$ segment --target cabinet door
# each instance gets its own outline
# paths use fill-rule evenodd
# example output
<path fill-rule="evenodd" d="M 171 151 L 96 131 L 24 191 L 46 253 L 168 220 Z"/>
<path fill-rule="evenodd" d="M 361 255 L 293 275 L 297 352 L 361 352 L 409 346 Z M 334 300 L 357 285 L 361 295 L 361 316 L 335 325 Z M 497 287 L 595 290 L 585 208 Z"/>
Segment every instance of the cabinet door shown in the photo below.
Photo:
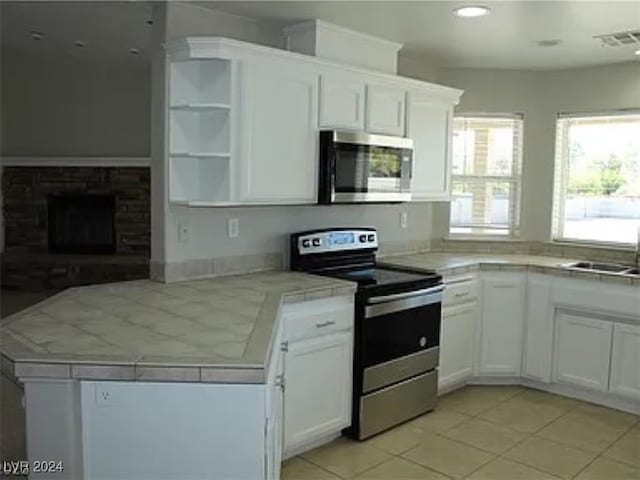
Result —
<path fill-rule="evenodd" d="M 360 131 L 364 130 L 365 80 L 354 75 L 335 73 L 321 74 L 320 85 L 319 121 L 321 128 L 349 129 Z"/>
<path fill-rule="evenodd" d="M 479 373 L 493 375 L 519 375 L 521 370 L 522 334 L 525 292 L 523 274 L 489 274 L 483 278 L 482 285 L 481 341 L 480 350 Z"/>
<path fill-rule="evenodd" d="M 612 330 L 612 322 L 601 320 L 582 314 L 559 310 L 556 314 L 556 335 L 554 380 L 561 383 L 566 383 L 601 391 L 607 391 L 608 384 Z"/>
<path fill-rule="evenodd" d="M 613 393 L 637 399 L 640 399 L 640 326 L 636 325 L 616 324 L 614 326 L 610 387 L 610 391 Z"/>
<path fill-rule="evenodd" d="M 404 136 L 405 132 L 405 101 L 406 93 L 404 89 L 389 86 L 373 85 L 367 85 L 367 101 L 365 119 L 365 127 L 368 132 L 373 133 Z"/>
<path fill-rule="evenodd" d="M 527 300 L 525 318 L 523 352 L 523 376 L 548 383 L 551 379 L 552 348 L 553 336 L 553 306 L 551 302 L 551 282 L 548 276 L 538 275 L 529 275 L 527 289 Z"/>
<path fill-rule="evenodd" d="M 465 305 L 456 306 L 444 309 L 442 315 L 442 322 L 440 346 L 439 389 L 444 389 L 462 382 L 473 374 L 473 359 L 477 303 L 473 302 Z"/>
<path fill-rule="evenodd" d="M 246 80 L 243 98 L 243 117 L 241 123 L 245 137 L 243 142 L 244 148 L 239 174 L 239 187 L 240 201 L 248 203 L 315 203 L 317 199 L 317 119 L 318 75 L 308 66 L 276 59 L 265 59 L 260 57 L 250 59 L 244 76 Z"/>
<path fill-rule="evenodd" d="M 285 455 L 289 456 L 292 451 L 296 452 L 306 445 L 325 436 L 338 432 L 351 424 L 352 369 L 352 332 L 342 332 L 336 334 L 319 337 L 290 344 L 285 356 L 285 414 L 284 441 Z"/>
<path fill-rule="evenodd" d="M 414 141 L 413 171 L 411 188 L 413 201 L 450 200 L 452 122 L 453 106 L 439 103 L 430 96 L 418 93 L 410 93 L 408 98 L 407 113 L 407 136 Z"/>

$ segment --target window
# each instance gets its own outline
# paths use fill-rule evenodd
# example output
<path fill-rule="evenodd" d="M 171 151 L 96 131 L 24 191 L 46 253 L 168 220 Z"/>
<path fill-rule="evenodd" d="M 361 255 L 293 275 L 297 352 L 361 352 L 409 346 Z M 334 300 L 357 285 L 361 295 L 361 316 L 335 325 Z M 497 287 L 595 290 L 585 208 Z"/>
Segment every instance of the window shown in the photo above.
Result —
<path fill-rule="evenodd" d="M 560 115 L 557 121 L 556 144 L 556 162 L 554 216 L 554 239 L 601 243 L 635 244 L 639 234 L 640 224 L 640 111 L 622 113 L 594 115 Z"/>
<path fill-rule="evenodd" d="M 521 115 L 503 115 L 497 116 L 479 115 L 454 117 L 453 126 L 452 194 L 450 232 L 454 235 L 494 235 L 515 236 L 519 235 L 519 213 L 522 154 L 522 132 L 523 120 Z"/>

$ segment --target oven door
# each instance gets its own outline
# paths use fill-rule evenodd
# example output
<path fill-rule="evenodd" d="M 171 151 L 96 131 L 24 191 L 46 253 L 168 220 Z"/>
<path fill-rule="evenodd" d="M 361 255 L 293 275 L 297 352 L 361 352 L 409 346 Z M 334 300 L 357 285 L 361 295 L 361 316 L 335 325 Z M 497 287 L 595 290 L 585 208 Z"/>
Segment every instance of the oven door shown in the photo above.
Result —
<path fill-rule="evenodd" d="M 335 137 L 333 151 L 333 183 L 332 202 L 337 203 L 368 202 L 398 202 L 411 200 L 412 149 L 410 140 L 405 138 L 343 133 Z"/>
<path fill-rule="evenodd" d="M 439 345 L 441 322 L 441 305 L 444 286 L 439 285 L 415 291 L 368 298 L 365 303 L 365 313 L 361 331 L 360 343 L 363 372 L 363 393 L 367 393 L 436 368 L 439 360 Z"/>

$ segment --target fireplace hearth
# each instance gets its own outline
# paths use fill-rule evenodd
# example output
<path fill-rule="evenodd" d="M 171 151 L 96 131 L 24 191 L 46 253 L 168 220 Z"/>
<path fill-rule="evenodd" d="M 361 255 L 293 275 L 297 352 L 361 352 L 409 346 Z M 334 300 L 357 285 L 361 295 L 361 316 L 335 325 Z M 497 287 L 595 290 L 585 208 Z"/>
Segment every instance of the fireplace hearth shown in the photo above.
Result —
<path fill-rule="evenodd" d="M 49 251 L 53 253 L 84 254 L 105 254 L 116 253 L 115 208 L 115 196 L 108 195 L 66 194 L 68 195 L 49 195 L 47 203 L 48 209 L 48 239 Z"/>

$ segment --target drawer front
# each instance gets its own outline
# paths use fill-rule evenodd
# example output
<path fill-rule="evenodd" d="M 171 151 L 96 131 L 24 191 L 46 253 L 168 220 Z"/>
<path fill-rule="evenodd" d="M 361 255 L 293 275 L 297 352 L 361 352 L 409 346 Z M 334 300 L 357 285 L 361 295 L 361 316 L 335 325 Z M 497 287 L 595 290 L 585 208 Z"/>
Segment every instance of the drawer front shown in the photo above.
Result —
<path fill-rule="evenodd" d="M 453 279 L 445 281 L 444 301 L 444 305 L 448 306 L 476 300 L 478 296 L 478 291 L 477 280 L 471 276 L 458 279 Z"/>
<path fill-rule="evenodd" d="M 314 337 L 340 331 L 353 329 L 354 321 L 354 304 L 352 295 L 347 297 L 334 297 L 295 304 L 290 307 L 285 305 L 282 315 L 284 326 L 284 340 L 289 342 L 301 339 Z"/>

